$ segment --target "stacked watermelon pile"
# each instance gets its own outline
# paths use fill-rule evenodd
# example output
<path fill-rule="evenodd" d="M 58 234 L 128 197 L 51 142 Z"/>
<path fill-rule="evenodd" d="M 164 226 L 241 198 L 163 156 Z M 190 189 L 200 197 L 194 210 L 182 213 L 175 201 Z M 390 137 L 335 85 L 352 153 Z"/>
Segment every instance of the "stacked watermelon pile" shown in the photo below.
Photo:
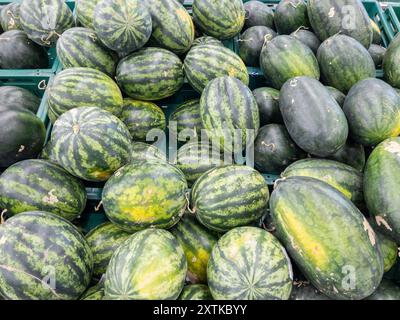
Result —
<path fill-rule="evenodd" d="M 0 296 L 5 299 L 58 299 L 113 300 L 170 299 L 223 300 L 400 299 L 400 265 L 397 248 L 400 241 L 400 34 L 386 49 L 381 46 L 380 32 L 359 0 L 283 0 L 275 7 L 258 1 L 226 0 L 194 0 L 189 10 L 178 0 L 77 0 L 75 9 L 76 24 L 60 0 L 24 0 L 20 6 L 10 5 L 2 9 L 3 30 L 23 28 L 20 32 L 30 42 L 55 47 L 63 68 L 47 89 L 48 115 L 53 125 L 49 141 L 44 147 L 45 126 L 35 117 L 35 100 L 26 92 L 4 88 L 0 92 L 0 120 L 6 130 L 0 137 L 0 165 L 5 169 L 0 177 Z M 84 235 L 80 221 L 87 204 L 86 186 L 94 183 L 103 186 L 100 204 L 108 220 Z M 267 86 L 252 87 L 247 67 L 261 67 Z M 192 97 L 173 110 L 161 108 L 182 94 L 182 88 L 193 91 Z M 239 36 L 238 54 L 223 45 L 224 41 Z M 281 176 L 272 187 L 267 184 L 262 173 L 277 173 Z M 179 145 L 177 152 L 166 153 L 165 132 L 169 132 L 169 145 Z M 375 78 L 375 72 L 383 64 L 384 80 Z M 48 21 L 52 28 L 44 26 L 40 21 Z"/>

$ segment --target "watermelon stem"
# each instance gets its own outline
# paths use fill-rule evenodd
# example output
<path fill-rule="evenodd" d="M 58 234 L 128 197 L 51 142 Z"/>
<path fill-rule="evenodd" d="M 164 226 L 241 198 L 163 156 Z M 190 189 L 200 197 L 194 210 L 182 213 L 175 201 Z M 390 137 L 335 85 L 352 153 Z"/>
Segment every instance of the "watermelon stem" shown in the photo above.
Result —
<path fill-rule="evenodd" d="M 7 210 L 8 209 L 5 209 L 1 212 L 0 217 L 0 224 L 3 224 L 5 221 L 4 215 L 6 214 Z"/>
<path fill-rule="evenodd" d="M 286 178 L 284 177 L 282 178 L 280 178 L 275 181 L 273 186 L 274 190 L 277 188 L 278 184 L 286 180 Z"/>
<path fill-rule="evenodd" d="M 98 204 L 98 205 L 94 207 L 94 209 L 97 213 L 98 212 L 103 204 L 103 203 L 102 199 Z"/>
<path fill-rule="evenodd" d="M 187 192 L 186 191 L 185 196 L 187 203 L 186 208 L 188 212 L 192 214 L 196 214 L 196 209 L 194 208 L 195 209 L 191 209 L 190 205 L 189 192 Z"/>

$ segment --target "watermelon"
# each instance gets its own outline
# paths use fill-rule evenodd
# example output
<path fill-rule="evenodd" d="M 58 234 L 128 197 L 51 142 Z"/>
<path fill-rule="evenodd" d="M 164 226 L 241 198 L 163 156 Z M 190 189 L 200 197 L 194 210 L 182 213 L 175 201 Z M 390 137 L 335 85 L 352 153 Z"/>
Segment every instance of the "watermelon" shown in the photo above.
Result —
<path fill-rule="evenodd" d="M 195 99 L 193 100 L 189 100 L 177 107 L 175 111 L 170 115 L 169 120 L 169 130 L 173 132 L 177 136 L 179 141 L 186 141 L 186 136 L 200 136 L 201 132 L 202 125 L 200 113 L 200 99 Z M 176 126 L 172 122 L 176 122 Z"/>
<path fill-rule="evenodd" d="M 105 273 L 110 260 L 112 255 L 121 244 L 130 237 L 131 234 L 124 231 L 120 229 L 116 226 L 109 222 L 105 222 L 90 231 L 85 237 L 92 251 L 93 255 L 94 264 L 93 271 L 93 276 L 99 278 Z"/>
<path fill-rule="evenodd" d="M 297 160 L 305 157 L 305 153 L 295 145 L 284 125 L 278 124 L 269 124 L 261 128 L 256 138 L 254 145 L 254 158 L 255 166 L 260 172 L 271 173 L 279 173 L 287 167 L 288 165 Z"/>
<path fill-rule="evenodd" d="M 386 48 L 383 47 L 379 45 L 373 44 L 372 44 L 368 50 L 368 51 L 372 58 L 374 62 L 376 68 L 378 68 L 382 66 L 384 57 L 386 53 Z"/>
<path fill-rule="evenodd" d="M 179 55 L 184 53 L 190 49 L 195 36 L 194 24 L 192 18 L 182 4 L 175 0 L 146 0 L 145 2 L 150 13 L 151 14 L 153 29 L 151 37 L 151 41 L 162 47 Z"/>
<path fill-rule="evenodd" d="M 307 282 L 296 285 L 294 285 L 290 299 L 291 300 L 331 300 L 330 298 L 320 292 L 313 286 Z"/>
<path fill-rule="evenodd" d="M 218 148 L 213 148 L 209 143 L 203 142 L 193 141 L 185 144 L 178 150 L 175 161 L 176 165 L 184 174 L 189 186 L 191 186 L 202 174 L 211 169 L 223 165 L 224 161 L 223 156 Z"/>
<path fill-rule="evenodd" d="M 86 191 L 82 183 L 77 179 L 69 174 L 61 167 L 48 161 L 35 159 L 18 162 L 6 169 L 0 177 L 0 208 L 6 209 L 8 214 L 13 215 L 28 211 L 47 211 L 58 215 L 68 220 L 72 220 L 78 217 L 84 210 L 86 203 Z"/>
<path fill-rule="evenodd" d="M 129 96 L 134 99 L 150 101 L 166 98 L 174 94 L 182 87 L 184 80 L 184 74 L 181 60 L 175 54 L 164 49 L 148 47 L 140 50 L 126 57 L 120 61 L 117 68 L 116 77 L 117 82 L 123 91 Z"/>
<path fill-rule="evenodd" d="M 139 141 L 145 141 L 148 134 L 154 129 L 158 129 L 164 131 L 166 127 L 166 121 L 164 113 L 160 107 L 153 103 L 149 102 L 134 100 L 129 98 L 125 98 L 123 105 L 123 110 L 120 119 L 125 123 L 129 130 L 133 139 Z"/>
<path fill-rule="evenodd" d="M 400 62 L 399 64 L 400 58 L 400 33 L 392 41 L 388 47 L 385 56 L 383 60 L 383 68 L 385 81 L 391 85 L 396 88 L 400 88 Z"/>
<path fill-rule="evenodd" d="M 190 285 L 186 285 L 183 289 L 179 297 L 179 300 L 213 300 L 212 296 L 209 289 L 207 285 L 201 284 L 194 284 Z"/>
<path fill-rule="evenodd" d="M 209 36 L 202 36 L 195 39 L 192 44 L 192 48 L 196 46 L 208 44 L 213 45 L 217 45 L 222 47 L 224 46 L 222 42 L 219 40 L 213 37 Z"/>
<path fill-rule="evenodd" d="M 381 283 L 377 289 L 372 295 L 365 299 L 368 300 L 399 300 L 400 298 L 400 287 L 389 280 L 383 279 Z"/>
<path fill-rule="evenodd" d="M 105 181 L 118 169 L 129 161 L 129 149 L 131 141 L 131 137 L 127 128 L 122 121 L 108 112 L 96 107 L 83 107 L 69 110 L 59 117 L 55 123 L 51 134 L 52 146 L 51 159 L 57 162 L 73 175 L 85 180 L 92 181 Z"/>
<path fill-rule="evenodd" d="M 266 40 L 269 40 L 275 37 L 276 35 L 275 31 L 267 27 L 261 26 L 254 26 L 246 30 L 241 36 L 239 40 L 239 54 L 242 59 L 247 66 L 257 67 L 259 66 L 260 58 L 261 51 Z"/>
<path fill-rule="evenodd" d="M 244 26 L 246 29 L 251 27 L 258 26 L 264 26 L 272 29 L 275 27 L 274 22 L 274 14 L 273 10 L 269 6 L 262 2 L 253 0 L 248 2 L 244 3 L 245 15 L 245 24 Z"/>
<path fill-rule="evenodd" d="M 187 269 L 187 264 L 185 256 L 181 246 L 171 233 L 165 230 L 151 229 L 147 229 L 136 233 L 129 238 L 117 249 L 112 257 L 106 273 L 105 288 L 105 299 L 112 300 L 174 300 L 178 298 L 183 288 Z"/>
<path fill-rule="evenodd" d="M 207 267 L 208 283 L 213 298 L 217 300 L 288 300 L 292 289 L 292 269 L 290 261 L 285 250 L 279 242 L 273 235 L 262 229 L 253 227 L 238 227 L 228 232 L 220 238 L 214 247 Z"/>
<path fill-rule="evenodd" d="M 209 230 L 197 221 L 194 215 L 186 213 L 177 225 L 176 225 L 170 230 L 182 247 L 188 263 L 188 272 L 187 277 L 191 283 L 207 283 L 207 266 L 211 252 L 219 237 L 217 234 Z"/>
<path fill-rule="evenodd" d="M 139 49 L 145 45 L 150 38 L 152 31 L 152 18 L 144 2 L 140 0 L 102 0 L 96 5 L 93 16 L 93 27 L 101 41 L 110 49 L 119 52 L 131 52 Z"/>
<path fill-rule="evenodd" d="M 217 1 L 209 0 L 194 0 L 192 8 L 193 12 L 193 18 L 196 25 L 206 34 L 222 40 L 232 38 L 242 30 L 245 20 L 245 9 L 241 0 L 221 0 Z"/>
<path fill-rule="evenodd" d="M 340 192 L 326 183 L 310 177 L 289 177 L 277 183 L 271 197 L 270 206 L 273 219 L 277 229 L 277 235 L 301 271 L 314 286 L 324 294 L 333 299 L 362 299 L 373 293 L 379 285 L 383 275 L 383 262 L 373 229 L 354 204 Z"/>
<path fill-rule="evenodd" d="M 11 30 L 0 34 L 0 69 L 38 69 L 47 68 L 49 63 L 47 53 L 45 49 L 29 39 L 24 31 L 18 30 Z"/>
<path fill-rule="evenodd" d="M 356 169 L 345 164 L 331 160 L 321 159 L 310 159 L 301 160 L 294 163 L 285 169 L 281 176 L 285 178 L 297 176 L 308 177 L 314 178 L 323 181 L 339 191 L 347 198 L 357 205 L 361 205 L 363 202 L 363 174 Z"/>
<path fill-rule="evenodd" d="M 141 161 L 135 161 L 117 171 L 107 182 L 103 190 L 102 199 L 104 209 L 109 220 L 125 231 L 132 232 L 149 228 L 163 228 L 168 229 L 177 223 L 185 211 L 187 203 L 186 196 L 187 183 L 183 173 L 175 167 L 162 161 L 156 161 L 145 160 Z"/>
<path fill-rule="evenodd" d="M 261 68 L 266 78 L 270 80 L 274 88 L 280 89 L 288 79 L 298 76 L 308 76 L 318 80 L 320 76 L 320 73 L 317 60 L 311 49 L 300 41 L 293 37 L 285 35 L 281 35 L 276 37 L 269 41 L 266 41 L 261 52 L 260 61 Z"/>
<path fill-rule="evenodd" d="M 44 145 L 46 132 L 44 124 L 38 117 L 28 110 L 19 109 L 13 109 L 6 107 L 0 106 L 0 167 L 7 167 L 18 161 L 37 157 Z"/>
<path fill-rule="evenodd" d="M 104 296 L 104 285 L 101 281 L 101 283 L 94 285 L 96 286 L 91 287 L 87 290 L 85 292 L 80 298 L 80 300 L 103 300 Z"/>
<path fill-rule="evenodd" d="M 398 256 L 398 252 L 399 252 L 397 244 L 390 238 L 382 233 L 378 231 L 376 233 L 377 237 L 384 263 L 384 272 L 388 272 L 396 263 L 397 258 Z M 376 223 L 370 223 L 373 227 Z"/>
<path fill-rule="evenodd" d="M 363 146 L 352 141 L 348 140 L 343 147 L 339 149 L 336 153 L 328 157 L 328 159 L 335 160 L 351 166 L 355 168 L 360 171 L 363 171 L 365 165 L 366 159 L 365 151 Z"/>
<path fill-rule="evenodd" d="M 310 24 L 308 17 L 307 10 L 307 6 L 304 0 L 281 0 L 277 6 L 275 12 L 274 20 L 277 30 L 279 34 L 289 34 L 295 31 L 301 27 L 308 27 Z"/>
<path fill-rule="evenodd" d="M 210 81 L 218 77 L 228 75 L 232 77 L 235 77 L 242 81 L 245 85 L 249 85 L 249 76 L 245 65 L 239 56 L 229 49 L 218 45 L 208 45 L 195 46 L 189 51 L 184 61 L 184 68 L 187 80 L 192 87 L 197 91 L 201 93 Z"/>
<path fill-rule="evenodd" d="M 348 36 L 340 34 L 337 34 L 328 39 L 323 42 L 318 50 L 317 57 L 320 65 L 322 77 L 325 84 L 334 87 L 344 93 L 347 93 L 353 85 L 362 80 L 368 78 L 375 77 L 375 66 L 371 56 L 365 48 L 358 42 L 354 39 Z"/>
<path fill-rule="evenodd" d="M 400 97 L 393 88 L 382 80 L 370 78 L 361 81 L 352 87 L 346 98 L 343 109 L 348 120 L 350 131 L 350 135 L 353 140 L 366 146 L 373 146 L 378 144 L 388 138 L 393 137 L 397 137 L 400 133 Z"/>
<path fill-rule="evenodd" d="M 20 20 L 20 3 L 10 3 L 2 8 L 1 7 L 0 16 L 0 20 L 3 31 L 15 30 L 22 30 L 22 26 Z"/>
<path fill-rule="evenodd" d="M 377 224 L 384 232 L 400 243 L 400 198 L 397 193 L 400 187 L 400 138 L 393 138 L 384 141 L 375 148 L 371 154 L 367 162 L 364 173 L 364 196 L 370 214 L 374 216 Z"/>
<path fill-rule="evenodd" d="M 99 0 L 76 0 L 75 3 L 75 11 L 76 19 L 79 24 L 80 25 L 84 27 L 93 29 L 94 28 L 93 21 L 94 16 L 94 12 L 96 5 L 101 1 Z"/>
<path fill-rule="evenodd" d="M 40 45 L 45 46 L 54 46 L 60 36 L 64 31 L 73 27 L 74 25 L 74 18 L 72 12 L 64 0 L 23 0 L 20 7 L 20 22 L 24 31 L 28 34 L 29 38 Z"/>
<path fill-rule="evenodd" d="M 57 74 L 47 90 L 48 102 L 49 107 L 54 116 L 50 116 L 53 123 L 62 114 L 71 109 L 78 107 L 97 107 L 108 111 L 117 116 L 121 114 L 123 103 L 122 93 L 117 85 L 110 77 L 98 70 L 90 68 L 69 68 Z"/>
<path fill-rule="evenodd" d="M 370 20 L 370 21 L 372 28 L 373 35 L 372 44 L 380 45 L 382 41 L 381 31 L 379 27 L 375 21 L 371 19 Z"/>
<path fill-rule="evenodd" d="M 1 251 L 0 262 L 0 292 L 3 297 L 10 300 L 69 300 L 78 299 L 86 289 L 90 282 L 93 265 L 93 256 L 85 239 L 73 225 L 66 220 L 56 215 L 50 213 L 37 211 L 21 213 L 7 220 L 0 228 L 0 236 L 2 240 L 0 244 Z"/>
<path fill-rule="evenodd" d="M 115 54 L 103 46 L 100 40 L 94 31 L 90 29 L 79 27 L 74 27 L 63 33 L 57 43 L 57 55 L 64 68 L 82 67 L 86 67 L 95 69 L 105 73 L 114 78 L 117 61 Z"/>
<path fill-rule="evenodd" d="M 36 114 L 39 108 L 41 101 L 41 99 L 34 94 L 28 90 L 21 87 L 13 86 L 0 86 L 0 100 L 3 107 L 15 108 L 28 110 Z"/>
<path fill-rule="evenodd" d="M 262 175 L 254 169 L 250 167 L 239 165 L 227 165 L 222 167 L 218 167 L 204 173 L 196 182 L 191 190 L 192 209 L 196 214 L 197 218 L 203 225 L 212 230 L 219 232 L 224 232 L 236 227 L 250 224 L 258 220 L 265 214 L 268 205 L 269 193 L 268 185 Z"/>
<path fill-rule="evenodd" d="M 346 118 L 342 110 L 335 100 L 331 96 L 328 90 L 318 81 L 309 77 L 296 77 L 286 82 L 282 88 L 280 94 L 280 110 L 289 133 L 292 138 L 300 148 L 311 154 L 321 157 L 326 157 L 331 155 L 338 151 L 346 142 L 348 134 L 348 126 Z"/>
<path fill-rule="evenodd" d="M 298 29 L 289 35 L 293 36 L 309 47 L 313 52 L 316 56 L 319 47 L 321 43 L 317 36 L 312 32 L 308 30 L 300 29 Z"/>
<path fill-rule="evenodd" d="M 130 162 L 136 161 L 147 160 L 158 160 L 165 161 L 166 159 L 166 155 L 158 148 L 156 146 L 141 142 L 133 142 L 130 149 Z"/>
<path fill-rule="evenodd" d="M 280 92 L 276 89 L 265 87 L 261 87 L 263 88 L 258 88 L 253 91 L 253 95 L 255 96 L 256 101 L 259 108 L 260 120 L 260 125 L 263 126 L 267 124 L 276 123 L 280 124 L 283 123 L 282 115 L 281 115 L 279 107 L 279 98 Z"/>
<path fill-rule="evenodd" d="M 308 3 L 308 15 L 312 28 L 321 41 L 324 41 L 330 37 L 337 34 L 346 35 L 355 39 L 368 49 L 372 42 L 373 32 L 371 23 L 367 12 L 360 0 L 329 0 L 327 1 L 311 0 Z"/>
<path fill-rule="evenodd" d="M 345 101 L 346 95 L 337 89 L 333 87 L 327 86 L 326 85 L 326 90 L 327 88 L 330 94 L 336 101 L 342 108 L 343 106 Z"/>

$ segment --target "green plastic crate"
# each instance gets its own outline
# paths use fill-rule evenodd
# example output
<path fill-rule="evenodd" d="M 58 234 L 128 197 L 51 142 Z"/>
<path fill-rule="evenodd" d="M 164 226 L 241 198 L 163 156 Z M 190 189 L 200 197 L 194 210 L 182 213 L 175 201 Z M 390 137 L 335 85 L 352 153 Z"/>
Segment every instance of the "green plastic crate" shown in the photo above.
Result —
<path fill-rule="evenodd" d="M 393 36 L 396 36 L 400 31 L 400 2 L 383 2 L 382 1 L 381 6 L 384 11 L 384 15 L 385 14 L 392 32 Z"/>

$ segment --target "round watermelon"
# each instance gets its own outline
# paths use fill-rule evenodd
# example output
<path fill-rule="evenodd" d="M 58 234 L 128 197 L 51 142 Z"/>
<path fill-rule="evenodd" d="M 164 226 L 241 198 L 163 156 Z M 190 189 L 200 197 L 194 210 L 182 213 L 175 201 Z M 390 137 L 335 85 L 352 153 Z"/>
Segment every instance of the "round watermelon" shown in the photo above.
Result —
<path fill-rule="evenodd" d="M 392 86 L 396 88 L 400 89 L 400 68 L 399 64 L 400 56 L 400 34 L 398 34 L 392 41 L 389 45 L 386 52 L 385 56 L 383 60 L 383 68 L 385 81 Z"/>
<path fill-rule="evenodd" d="M 381 252 L 383 258 L 384 266 L 384 272 L 388 272 L 396 263 L 399 254 L 399 250 L 396 242 L 378 230 L 376 234 Z M 372 222 L 370 225 L 375 226 L 376 223 Z"/>
<path fill-rule="evenodd" d="M 196 46 L 208 44 L 213 45 L 217 45 L 222 47 L 224 46 L 222 42 L 219 40 L 213 37 L 209 36 L 202 36 L 195 39 L 192 44 L 192 48 Z"/>
<path fill-rule="evenodd" d="M 260 119 L 260 125 L 263 126 L 267 124 L 275 123 L 279 124 L 283 123 L 282 115 L 281 115 L 279 107 L 279 98 L 280 92 L 276 89 L 265 87 L 254 89 L 253 94 L 255 98 L 259 109 Z"/>
<path fill-rule="evenodd" d="M 328 90 L 330 94 L 336 101 L 342 108 L 343 106 L 345 101 L 346 95 L 337 89 L 333 87 L 329 86 L 325 86 Z"/>
<path fill-rule="evenodd" d="M 372 58 L 374 62 L 376 68 L 378 68 L 382 67 L 383 62 L 387 49 L 382 46 L 374 44 L 372 44 L 368 50 L 368 51 Z"/>
<path fill-rule="evenodd" d="M 339 149 L 336 153 L 328 157 L 329 159 L 338 161 L 351 166 L 355 168 L 360 171 L 363 171 L 366 162 L 366 158 L 364 146 L 356 143 L 350 140 L 348 140 L 343 147 Z"/>
<path fill-rule="evenodd" d="M 264 3 L 260 1 L 256 1 L 252 0 L 253 1 L 248 1 L 244 3 L 244 8 L 246 13 L 245 18 L 245 29 L 252 27 L 257 26 L 264 26 L 272 29 L 275 27 L 274 22 L 274 13 L 271 7 Z"/>
<path fill-rule="evenodd" d="M 298 29 L 289 35 L 293 36 L 309 47 L 313 52 L 316 56 L 319 47 L 321 43 L 317 36 L 312 32 L 308 30 L 300 29 Z"/>
<path fill-rule="evenodd" d="M 164 152 L 154 145 L 149 144 L 141 142 L 134 142 L 131 144 L 130 151 L 130 158 L 129 162 L 139 161 L 146 160 L 155 160 L 166 161 L 166 156 Z"/>
<path fill-rule="evenodd" d="M 15 3 L 10 3 L 3 7 L 0 11 L 0 21 L 3 31 L 15 30 L 22 30 L 22 26 L 20 20 L 20 3 L 17 3 L 13 2 Z"/>
<path fill-rule="evenodd" d="M 117 249 L 112 257 L 106 273 L 105 288 L 105 299 L 112 300 L 174 300 L 178 298 L 183 288 L 187 269 L 187 263 L 183 250 L 177 241 L 171 233 L 165 230 L 152 229 L 148 229 L 136 233 L 127 240 Z"/>
<path fill-rule="evenodd" d="M 180 296 L 179 295 L 179 300 L 213 300 L 212 296 L 209 289 L 207 285 L 201 284 L 193 284 L 191 285 L 186 285 L 183 289 Z"/>
<path fill-rule="evenodd" d="M 96 5 L 102 0 L 76 0 L 75 3 L 75 14 L 78 25 L 88 28 L 92 29 L 94 28 L 93 24 L 94 12 Z"/>
<path fill-rule="evenodd" d="M 6 107 L 17 108 L 28 110 L 36 114 L 39 108 L 41 101 L 41 99 L 30 91 L 21 87 L 13 86 L 0 86 L 0 100 L 3 107 L 6 106 Z"/>
<path fill-rule="evenodd" d="M 178 137 L 178 141 L 186 141 L 188 136 L 192 137 L 201 136 L 202 123 L 200 113 L 200 102 L 199 98 L 194 100 L 190 100 L 184 103 L 177 107 L 175 111 L 170 115 L 169 120 L 169 130 Z M 175 126 L 174 122 L 176 123 L 176 128 Z"/>

